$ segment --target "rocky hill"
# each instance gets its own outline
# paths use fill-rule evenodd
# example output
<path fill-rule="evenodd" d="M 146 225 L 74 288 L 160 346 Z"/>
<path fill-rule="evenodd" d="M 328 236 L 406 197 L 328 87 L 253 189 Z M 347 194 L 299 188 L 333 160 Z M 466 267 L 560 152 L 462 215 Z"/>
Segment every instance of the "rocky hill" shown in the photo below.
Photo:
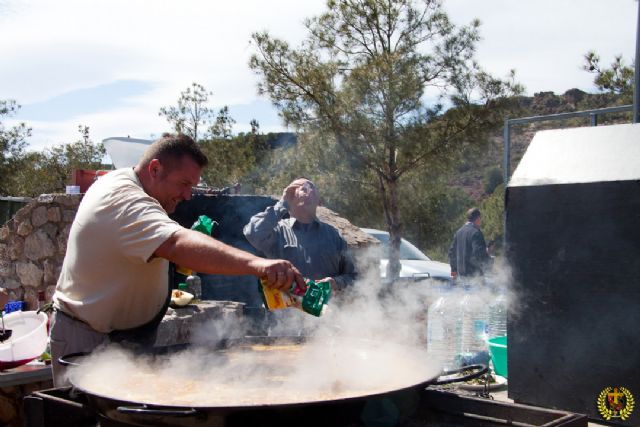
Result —
<path fill-rule="evenodd" d="M 451 181 L 451 185 L 462 188 L 473 200 L 479 201 L 486 197 L 495 186 L 495 182 L 502 182 L 504 145 L 503 136 L 503 129 L 501 125 L 490 137 L 484 155 L 471 162 L 460 165 Z M 578 89 L 570 89 L 560 96 L 552 92 L 543 92 L 537 93 L 532 97 L 519 97 L 517 107 L 509 113 L 509 118 L 517 118 L 556 114 L 609 107 L 622 104 L 621 100 L 613 94 L 590 94 Z M 564 120 L 555 120 L 512 126 L 511 131 L 511 173 L 516 168 L 534 135 L 538 130 L 585 126 L 590 126 L 589 117 Z M 598 118 L 599 125 L 619 123 L 628 123 L 632 120 L 630 112 L 620 114 L 609 114 Z"/>

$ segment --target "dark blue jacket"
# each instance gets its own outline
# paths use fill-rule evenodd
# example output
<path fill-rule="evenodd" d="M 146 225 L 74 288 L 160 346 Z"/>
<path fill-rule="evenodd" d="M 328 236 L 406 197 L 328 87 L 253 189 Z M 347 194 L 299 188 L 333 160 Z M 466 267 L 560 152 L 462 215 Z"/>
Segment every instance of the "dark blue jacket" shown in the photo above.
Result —
<path fill-rule="evenodd" d="M 472 222 L 466 222 L 455 234 L 449 252 L 449 259 L 452 272 L 456 272 L 460 276 L 472 276 L 482 274 L 485 267 L 491 259 L 487 253 L 486 243 L 482 232 Z"/>

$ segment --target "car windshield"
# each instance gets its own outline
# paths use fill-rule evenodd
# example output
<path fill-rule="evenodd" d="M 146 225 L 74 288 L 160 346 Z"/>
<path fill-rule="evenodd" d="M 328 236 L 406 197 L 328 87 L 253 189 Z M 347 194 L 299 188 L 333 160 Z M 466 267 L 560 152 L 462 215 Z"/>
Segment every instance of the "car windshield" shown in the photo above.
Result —
<path fill-rule="evenodd" d="M 404 239 L 401 239 L 400 250 L 400 259 L 409 260 L 430 260 L 430 258 L 428 257 L 412 244 Z M 389 248 L 389 237 L 388 233 L 370 232 L 370 234 L 381 242 L 382 255 L 388 258 Z"/>

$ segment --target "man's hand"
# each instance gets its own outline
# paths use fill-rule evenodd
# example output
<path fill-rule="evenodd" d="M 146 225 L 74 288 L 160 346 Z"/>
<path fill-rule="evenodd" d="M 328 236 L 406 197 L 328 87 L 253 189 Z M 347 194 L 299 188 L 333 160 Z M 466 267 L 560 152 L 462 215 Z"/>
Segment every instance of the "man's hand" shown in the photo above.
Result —
<path fill-rule="evenodd" d="M 263 277 L 267 279 L 267 286 L 284 291 L 289 291 L 294 280 L 301 289 L 306 290 L 306 285 L 304 279 L 300 273 L 289 261 L 283 260 L 274 260 L 261 258 L 257 258 L 254 262 L 258 277 Z"/>
<path fill-rule="evenodd" d="M 452 279 L 456 279 L 457 277 L 457 272 L 453 271 L 452 270 L 451 275 Z"/>
<path fill-rule="evenodd" d="M 301 182 L 295 181 L 294 182 L 287 186 L 283 191 L 282 199 L 285 201 L 289 204 L 290 204 L 295 200 L 297 191 L 303 185 Z"/>

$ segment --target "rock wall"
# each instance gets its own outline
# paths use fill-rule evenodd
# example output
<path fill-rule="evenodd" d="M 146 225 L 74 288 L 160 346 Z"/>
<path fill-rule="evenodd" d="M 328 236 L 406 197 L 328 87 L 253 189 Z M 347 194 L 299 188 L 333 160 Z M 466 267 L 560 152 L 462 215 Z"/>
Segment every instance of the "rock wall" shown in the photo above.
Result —
<path fill-rule="evenodd" d="M 37 309 L 38 291 L 44 291 L 47 302 L 51 300 L 64 257 L 70 228 L 80 202 L 82 195 L 49 194 L 39 196 L 16 213 L 13 218 L 0 228 L 0 287 L 7 288 L 11 300 L 24 300 L 28 310 Z"/>

